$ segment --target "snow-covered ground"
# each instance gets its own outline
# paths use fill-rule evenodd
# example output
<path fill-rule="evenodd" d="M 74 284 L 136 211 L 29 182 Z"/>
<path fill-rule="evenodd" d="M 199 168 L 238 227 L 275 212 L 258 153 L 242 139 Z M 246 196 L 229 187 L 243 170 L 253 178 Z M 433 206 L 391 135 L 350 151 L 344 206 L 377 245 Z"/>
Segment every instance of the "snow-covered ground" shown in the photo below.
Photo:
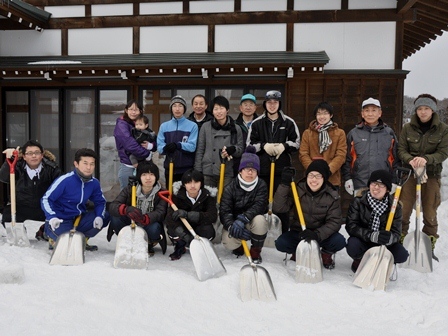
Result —
<path fill-rule="evenodd" d="M 40 223 L 34 222 L 28 223 L 28 233 L 32 246 L 28 248 L 9 246 L 5 237 L 0 237 L 0 334 L 4 336 L 15 335 L 245 335 L 380 335 L 445 335 L 448 328 L 448 263 L 448 229 L 446 223 L 448 216 L 448 203 L 446 199 L 439 208 L 440 237 L 435 251 L 441 262 L 434 262 L 434 272 L 424 274 L 398 267 L 398 281 L 388 283 L 387 291 L 372 291 L 359 288 L 352 284 L 351 260 L 344 250 L 336 255 L 336 269 L 324 271 L 324 281 L 316 284 L 296 283 L 293 277 L 294 264 L 290 261 L 285 267 L 284 255 L 272 248 L 263 248 L 263 266 L 270 274 L 278 300 L 270 303 L 257 301 L 242 302 L 239 297 L 239 275 L 241 267 L 247 264 L 247 259 L 235 257 L 220 244 L 214 245 L 227 271 L 227 275 L 202 282 L 198 281 L 190 255 L 186 253 L 179 261 L 170 261 L 167 255 L 174 250 L 170 245 L 165 256 L 157 246 L 155 256 L 149 259 L 147 270 L 113 269 L 113 265 L 116 237 L 108 244 L 104 230 L 90 242 L 99 245 L 98 252 L 86 252 L 86 263 L 79 266 L 49 266 L 50 252 L 46 243 L 36 241 L 33 236 Z M 3 284 L 6 275 L 16 271 L 18 265 L 25 273 L 22 284 Z M 6 232 L 0 227 L 0 236 Z M 340 231 L 346 234 L 344 226 Z"/>

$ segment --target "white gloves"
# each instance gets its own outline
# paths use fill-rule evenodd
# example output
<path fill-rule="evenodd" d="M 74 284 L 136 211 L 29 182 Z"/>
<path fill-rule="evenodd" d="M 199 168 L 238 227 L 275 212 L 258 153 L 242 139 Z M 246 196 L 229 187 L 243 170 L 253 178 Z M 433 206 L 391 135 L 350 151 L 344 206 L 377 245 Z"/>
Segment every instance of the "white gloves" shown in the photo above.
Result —
<path fill-rule="evenodd" d="M 6 158 L 10 159 L 12 157 L 13 153 L 16 149 L 18 152 L 20 148 L 18 145 L 18 147 L 14 149 L 15 148 L 8 148 L 3 151 L 3 152 L 6 156 Z"/>
<path fill-rule="evenodd" d="M 420 167 L 414 168 L 415 176 L 417 179 L 417 175 L 422 177 L 419 179 L 421 180 L 421 184 L 423 184 L 427 182 L 428 177 L 426 173 L 426 166 L 422 166 Z M 424 171 L 424 175 L 423 173 Z"/>
<path fill-rule="evenodd" d="M 282 154 L 285 149 L 285 146 L 281 143 L 266 143 L 263 148 L 268 155 L 271 156 L 276 156 L 276 160 Z"/>
<path fill-rule="evenodd" d="M 58 228 L 59 228 L 61 222 L 62 224 L 63 220 L 60 219 L 55 217 L 56 218 L 51 218 L 49 221 L 49 225 L 50 225 L 53 231 L 54 231 Z"/>
<path fill-rule="evenodd" d="M 355 194 L 354 193 L 354 184 L 352 179 L 350 179 L 346 181 L 344 186 L 346 191 L 351 195 Z"/>
<path fill-rule="evenodd" d="M 99 230 L 101 230 L 103 226 L 103 219 L 100 217 L 95 217 L 93 224 L 93 227 Z"/>

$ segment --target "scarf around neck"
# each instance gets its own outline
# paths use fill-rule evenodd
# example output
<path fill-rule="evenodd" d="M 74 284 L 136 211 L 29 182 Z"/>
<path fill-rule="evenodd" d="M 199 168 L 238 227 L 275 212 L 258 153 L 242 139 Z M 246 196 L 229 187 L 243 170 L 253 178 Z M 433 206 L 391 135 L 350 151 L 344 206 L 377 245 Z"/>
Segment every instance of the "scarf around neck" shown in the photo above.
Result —
<path fill-rule="evenodd" d="M 328 148 L 332 143 L 332 141 L 328 133 L 328 129 L 333 125 L 333 121 L 331 119 L 329 122 L 323 125 L 320 125 L 316 120 L 316 124 L 315 127 L 319 135 L 318 142 L 319 140 L 319 149 L 320 153 L 321 153 L 327 150 Z"/>
<path fill-rule="evenodd" d="M 248 182 L 244 181 L 240 174 L 238 174 L 238 180 L 240 185 L 242 189 L 248 192 L 253 191 L 258 182 L 258 175 L 253 182 Z"/>
<path fill-rule="evenodd" d="M 370 225 L 373 231 L 379 231 L 380 223 L 380 217 L 388 208 L 388 198 L 387 194 L 384 196 L 382 200 L 379 200 L 371 196 L 370 191 L 368 191 L 367 194 L 367 198 L 368 202 L 372 209 L 372 215 L 370 219 Z"/>

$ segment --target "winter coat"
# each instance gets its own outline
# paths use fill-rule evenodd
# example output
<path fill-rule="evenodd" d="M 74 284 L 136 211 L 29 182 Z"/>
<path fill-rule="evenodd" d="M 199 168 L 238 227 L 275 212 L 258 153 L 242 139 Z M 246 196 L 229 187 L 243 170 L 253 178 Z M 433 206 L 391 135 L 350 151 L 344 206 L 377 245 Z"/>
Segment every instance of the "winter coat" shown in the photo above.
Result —
<path fill-rule="evenodd" d="M 115 128 L 114 129 L 114 134 L 116 146 L 118 153 L 119 158 L 121 163 L 128 165 L 133 165 L 129 157 L 131 154 L 135 156 L 138 161 L 144 160 L 150 155 L 150 151 L 141 146 L 137 141 L 132 134 L 132 129 L 134 128 L 134 124 L 127 121 L 122 116 L 117 119 Z M 153 151 L 155 151 L 157 147 L 153 147 Z"/>
<path fill-rule="evenodd" d="M 86 204 L 89 199 L 93 203 L 95 215 L 104 219 L 106 214 L 106 200 L 102 192 L 99 180 L 93 177 L 86 182 L 83 182 L 76 172 L 76 169 L 71 172 L 61 176 L 55 180 L 42 198 L 41 203 L 41 207 L 45 214 L 47 220 L 54 218 L 58 218 L 64 220 L 72 220 L 77 216 L 87 212 Z"/>
<path fill-rule="evenodd" d="M 236 124 L 240 126 L 243 132 L 244 147 L 246 146 L 249 129 L 244 121 L 243 117 L 243 113 L 240 112 L 236 120 L 235 121 Z M 253 115 L 253 119 L 252 121 L 259 117 L 258 116 L 255 112 Z"/>
<path fill-rule="evenodd" d="M 319 132 L 315 129 L 316 119 L 310 123 L 309 128 L 303 132 L 299 151 L 299 159 L 305 169 L 306 170 L 313 160 L 318 157 L 324 159 L 328 164 L 332 174 L 329 179 L 329 182 L 336 186 L 341 186 L 341 174 L 340 169 L 346 160 L 347 148 L 347 144 L 345 131 L 339 128 L 335 122 L 327 131 L 332 142 L 328 149 L 322 153 L 320 153 L 319 144 Z"/>
<path fill-rule="evenodd" d="M 367 242 L 371 242 L 370 236 L 373 231 L 370 224 L 370 219 L 372 215 L 372 209 L 368 202 L 367 196 L 368 190 L 364 190 L 360 196 L 355 197 L 352 201 L 348 210 L 346 221 L 346 230 L 350 236 L 353 236 L 361 239 Z M 396 208 L 390 231 L 392 232 L 393 242 L 391 243 L 396 243 L 400 240 L 402 228 L 402 206 L 400 201 Z M 380 217 L 380 225 L 379 230 L 385 230 L 387 222 L 393 201 L 393 196 L 389 194 L 388 197 L 388 208 Z"/>
<path fill-rule="evenodd" d="M 342 173 L 344 181 L 352 179 L 356 190 L 367 187 L 367 183 L 371 173 L 376 170 L 380 169 L 389 171 L 394 176 L 393 172 L 399 167 L 400 163 L 397 152 L 398 146 L 397 138 L 393 130 L 380 119 L 378 125 L 373 128 L 364 124 L 364 121 L 360 123 L 347 134 L 347 155 L 346 160 L 342 168 Z"/>
<path fill-rule="evenodd" d="M 151 223 L 163 223 L 167 212 L 167 202 L 160 198 L 158 192 L 162 190 L 161 186 L 158 181 L 148 195 L 144 195 L 141 190 L 141 185 L 137 185 L 136 196 L 137 196 L 136 205 L 137 208 L 141 209 L 143 214 L 148 214 Z M 110 203 L 109 207 L 109 211 L 111 216 L 120 217 L 119 210 L 120 205 L 124 204 L 128 206 L 132 204 L 132 186 L 127 186 L 126 188 L 122 189 L 119 195 Z M 143 206 L 144 201 L 149 200 L 149 207 L 145 208 Z"/>
<path fill-rule="evenodd" d="M 230 115 L 227 119 L 227 123 L 223 126 L 219 125 L 214 119 L 204 124 L 200 131 L 196 153 L 194 168 L 205 175 L 212 176 L 220 176 L 221 154 L 222 147 L 236 146 L 236 152 L 231 156 L 237 158 L 242 156 L 244 146 L 242 132 L 240 127 L 236 125 Z M 233 159 L 229 161 L 226 158 L 225 165 L 225 177 L 231 178 L 234 176 L 233 165 L 234 160 Z"/>
<path fill-rule="evenodd" d="M 253 190 L 249 192 L 241 188 L 238 178 L 234 178 L 229 185 L 224 188 L 219 210 L 220 220 L 223 225 L 223 227 L 226 231 L 232 225 L 238 215 L 243 214 L 250 222 L 256 215 L 264 215 L 268 209 L 268 188 L 265 182 L 259 178 L 257 184 Z"/>
<path fill-rule="evenodd" d="M 195 154 L 198 136 L 198 126 L 193 122 L 183 116 L 178 119 L 174 118 L 161 124 L 157 138 L 157 147 L 160 154 L 166 154 L 164 151 L 165 145 L 173 142 L 181 146 L 181 149 L 175 151 L 174 153 L 166 156 L 164 163 L 164 167 L 168 172 L 170 160 L 169 158 L 172 154 L 174 167 L 174 174 L 181 174 L 194 167 Z"/>
<path fill-rule="evenodd" d="M 417 156 L 427 159 L 426 170 L 427 175 L 439 178 L 441 177 L 442 167 L 442 163 L 448 156 L 448 127 L 445 123 L 441 122 L 437 113 L 433 113 L 432 118 L 432 123 L 430 128 L 424 135 L 422 132 L 418 123 L 418 118 L 416 114 L 412 115 L 410 123 L 404 125 L 400 135 L 400 139 L 398 147 L 398 155 L 406 167 L 411 168 L 411 166 L 407 163 Z"/>
<path fill-rule="evenodd" d="M 195 123 L 198 127 L 198 132 L 199 134 L 202 127 L 204 124 L 205 123 L 213 119 L 213 115 L 211 112 L 207 111 L 206 110 L 204 118 L 200 121 L 197 121 L 194 116 L 194 112 L 190 113 L 190 114 L 187 119 Z"/>
<path fill-rule="evenodd" d="M 328 238 L 333 234 L 339 231 L 341 227 L 341 210 L 340 197 L 338 191 L 332 185 L 327 184 L 314 196 L 306 187 L 306 179 L 303 179 L 297 183 L 297 189 L 304 218 L 307 229 L 310 229 L 317 233 L 319 240 L 322 241 Z M 274 196 L 273 209 L 273 213 L 283 213 L 288 212 L 293 208 L 294 218 L 290 226 L 290 231 L 302 231 L 290 185 L 280 184 Z"/>
<path fill-rule="evenodd" d="M 173 183 L 173 191 L 172 200 L 175 205 L 180 209 L 186 210 L 187 212 L 194 211 L 199 212 L 200 214 L 198 223 L 189 220 L 189 224 L 193 227 L 193 229 L 199 226 L 211 226 L 217 221 L 217 211 L 216 202 L 217 188 L 207 186 L 201 187 L 201 194 L 198 199 L 193 205 L 187 194 L 186 190 L 180 181 Z M 174 211 L 171 207 L 169 207 L 166 215 L 165 222 L 169 234 L 171 232 L 175 232 L 175 228 L 180 226 L 185 227 L 180 219 L 176 221 L 171 218 Z"/>
<path fill-rule="evenodd" d="M 260 176 L 269 176 L 270 172 L 270 156 L 265 152 L 263 148 L 266 143 L 282 143 L 286 147 L 284 151 L 276 161 L 275 170 L 275 175 L 280 175 L 284 167 L 291 166 L 291 154 L 298 151 L 300 143 L 300 135 L 299 130 L 294 120 L 286 115 L 281 111 L 279 111 L 278 119 L 273 123 L 268 117 L 266 112 L 253 121 L 249 130 L 246 145 L 254 145 L 259 156 L 261 169 Z"/>
<path fill-rule="evenodd" d="M 19 157 L 14 171 L 15 177 L 16 201 L 16 222 L 22 222 L 26 220 L 45 221 L 45 215 L 41 208 L 40 200 L 54 180 L 61 175 L 61 171 L 55 160 L 55 156 L 50 152 L 45 149 L 42 164 L 42 168 L 39 174 L 39 179 L 30 179 L 26 169 L 26 163 L 24 159 Z M 9 164 L 5 161 L 1 167 L 0 172 L 0 181 L 4 183 L 10 183 L 10 177 Z M 4 207 L 2 222 L 11 222 L 11 206 L 9 204 Z"/>

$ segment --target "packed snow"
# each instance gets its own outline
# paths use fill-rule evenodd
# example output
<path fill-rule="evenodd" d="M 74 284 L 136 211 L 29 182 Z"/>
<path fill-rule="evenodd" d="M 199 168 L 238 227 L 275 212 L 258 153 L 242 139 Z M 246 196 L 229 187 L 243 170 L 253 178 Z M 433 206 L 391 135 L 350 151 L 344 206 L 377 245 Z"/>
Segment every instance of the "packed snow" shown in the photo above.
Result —
<path fill-rule="evenodd" d="M 374 335 L 445 335 L 448 327 L 448 265 L 448 230 L 445 220 L 448 216 L 448 199 L 439 208 L 439 238 L 435 251 L 441 262 L 433 262 L 433 273 L 419 273 L 411 269 L 398 267 L 398 279 L 388 283 L 386 290 L 366 290 L 352 285 L 353 275 L 350 269 L 351 260 L 344 250 L 336 254 L 336 269 L 323 271 L 323 281 L 315 284 L 294 282 L 294 262 L 284 262 L 285 255 L 272 248 L 263 248 L 263 266 L 270 275 L 278 300 L 273 302 L 255 301 L 242 302 L 239 293 L 239 274 L 242 267 L 249 263 L 245 257 L 236 258 L 219 243 L 214 246 L 227 271 L 225 275 L 202 282 L 198 280 L 189 251 L 179 261 L 171 261 L 168 256 L 174 250 L 171 244 L 164 256 L 157 245 L 155 256 L 149 259 L 146 270 L 113 268 L 116 240 L 116 235 L 108 244 L 105 230 L 88 242 L 99 246 L 97 252 L 86 252 L 84 264 L 79 266 L 49 266 L 51 253 L 46 242 L 36 241 L 34 237 L 40 222 L 27 222 L 27 231 L 32 247 L 10 246 L 6 241 L 6 232 L 0 225 L 0 325 L 1 335 L 226 335 L 353 335 L 361 333 L 365 336 Z M 444 186 L 443 195 L 448 195 L 448 187 Z M 340 232 L 347 236 L 343 226 Z"/>

